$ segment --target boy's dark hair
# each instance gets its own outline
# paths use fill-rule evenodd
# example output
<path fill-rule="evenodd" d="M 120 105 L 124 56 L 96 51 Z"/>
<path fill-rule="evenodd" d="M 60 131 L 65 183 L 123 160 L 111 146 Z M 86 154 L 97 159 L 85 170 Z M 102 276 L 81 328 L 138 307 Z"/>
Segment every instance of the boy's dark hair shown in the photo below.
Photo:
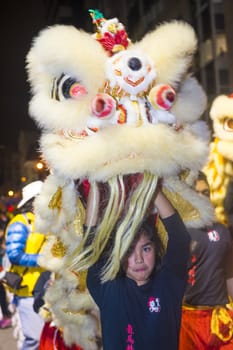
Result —
<path fill-rule="evenodd" d="M 142 234 L 145 234 L 149 240 L 150 241 L 154 244 L 156 251 L 156 262 L 154 270 L 154 272 L 158 271 L 161 267 L 162 259 L 164 255 L 165 251 L 164 246 L 160 237 L 157 230 L 155 219 L 155 215 L 151 215 L 144 221 L 142 223 L 139 228 L 129 249 L 125 256 L 123 258 L 121 264 L 121 269 L 120 273 L 123 274 L 127 265 L 127 260 L 129 256 L 130 256 L 136 245 Z"/>
<path fill-rule="evenodd" d="M 194 189 L 197 190 L 196 187 L 200 181 L 202 181 L 206 184 L 206 188 L 204 188 L 200 191 L 198 191 L 198 193 L 203 195 L 209 198 L 210 198 L 210 188 L 207 177 L 205 173 L 201 171 L 199 171 L 194 185 Z"/>
<path fill-rule="evenodd" d="M 202 180 L 206 182 L 208 185 L 208 182 L 207 177 L 205 173 L 201 171 L 199 171 L 198 174 L 196 181 L 198 181 Z"/>

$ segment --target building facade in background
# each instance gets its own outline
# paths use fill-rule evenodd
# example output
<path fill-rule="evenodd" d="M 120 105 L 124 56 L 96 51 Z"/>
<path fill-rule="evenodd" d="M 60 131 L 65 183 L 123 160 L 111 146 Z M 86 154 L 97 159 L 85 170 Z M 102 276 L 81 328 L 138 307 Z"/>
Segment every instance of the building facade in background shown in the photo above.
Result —
<path fill-rule="evenodd" d="M 227 94 L 233 92 L 233 23 L 232 19 L 233 7 L 233 0 L 176 0 L 175 2 L 172 0 L 130 0 L 126 1 L 122 0 L 115 1 L 107 0 L 92 1 L 92 0 L 74 1 L 70 0 L 62 1 L 56 1 L 52 0 L 47 2 L 46 8 L 48 21 L 52 24 L 59 23 L 73 24 L 90 32 L 94 30 L 88 13 L 88 9 L 93 8 L 93 2 L 96 8 L 103 12 L 105 18 L 118 17 L 125 26 L 132 40 L 140 40 L 147 32 L 151 30 L 159 23 L 173 19 L 184 20 L 191 24 L 194 28 L 198 37 L 198 51 L 194 67 L 196 76 L 206 91 L 210 104 L 217 95 L 222 93 Z"/>

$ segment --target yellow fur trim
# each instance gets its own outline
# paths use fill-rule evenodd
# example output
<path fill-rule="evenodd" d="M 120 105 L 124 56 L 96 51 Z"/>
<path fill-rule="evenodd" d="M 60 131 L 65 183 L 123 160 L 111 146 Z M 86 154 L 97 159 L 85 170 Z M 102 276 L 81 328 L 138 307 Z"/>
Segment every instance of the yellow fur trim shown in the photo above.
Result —
<path fill-rule="evenodd" d="M 211 149 L 208 163 L 203 169 L 203 170 L 207 177 L 208 182 L 210 185 L 210 199 L 214 206 L 217 219 L 222 223 L 226 225 L 229 225 L 229 220 L 224 208 L 224 202 L 228 185 L 230 178 L 226 170 L 227 164 L 231 163 L 226 159 L 219 153 L 218 148 L 219 139 L 215 138 L 214 142 L 211 145 Z"/>

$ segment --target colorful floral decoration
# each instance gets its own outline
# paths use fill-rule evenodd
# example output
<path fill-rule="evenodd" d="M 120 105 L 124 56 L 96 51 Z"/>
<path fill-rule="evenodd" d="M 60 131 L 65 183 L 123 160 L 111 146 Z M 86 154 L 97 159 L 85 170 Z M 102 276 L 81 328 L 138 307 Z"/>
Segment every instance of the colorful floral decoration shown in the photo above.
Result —
<path fill-rule="evenodd" d="M 183 21 L 173 21 L 160 24 L 135 44 L 130 41 L 122 24 L 116 19 L 106 20 L 98 10 L 89 10 L 98 31 L 94 36 L 72 26 L 57 25 L 44 29 L 34 40 L 27 56 L 27 69 L 32 95 L 29 105 L 30 114 L 41 129 L 40 146 L 41 154 L 51 173 L 44 182 L 42 190 L 35 203 L 36 223 L 38 230 L 47 233 L 47 241 L 39 264 L 53 272 L 55 277 L 45 296 L 46 306 L 51 312 L 47 315 L 62 332 L 65 343 L 69 346 L 76 344 L 87 350 L 97 350 L 101 335 L 98 311 L 85 286 L 86 271 L 98 258 L 109 242 L 113 242 L 102 280 L 114 279 L 119 270 L 119 261 L 127 250 L 141 221 L 147 212 L 157 187 L 158 179 L 163 178 L 164 190 L 182 216 L 188 226 L 193 227 L 212 223 L 213 211 L 207 199 L 201 199 L 192 188 L 190 184 L 207 160 L 209 148 L 209 131 L 206 123 L 200 119 L 206 107 L 206 95 L 197 81 L 189 72 L 197 45 L 196 35 L 192 27 Z M 101 195 L 104 203 L 94 235 L 89 229 L 84 231 L 86 198 L 90 185 L 94 187 L 98 184 L 101 188 Z M 160 231 L 166 245 L 166 233 Z M 115 228 L 120 219 L 121 223 Z"/>
<path fill-rule="evenodd" d="M 109 55 L 112 55 L 119 51 L 127 49 L 128 45 L 129 45 L 130 41 L 123 25 L 117 18 L 110 19 L 108 20 L 104 18 L 102 13 L 98 10 L 91 10 L 90 8 L 89 12 L 92 18 L 93 22 L 96 26 L 97 31 L 95 35 L 96 40 L 100 42 L 104 49 L 107 51 Z"/>

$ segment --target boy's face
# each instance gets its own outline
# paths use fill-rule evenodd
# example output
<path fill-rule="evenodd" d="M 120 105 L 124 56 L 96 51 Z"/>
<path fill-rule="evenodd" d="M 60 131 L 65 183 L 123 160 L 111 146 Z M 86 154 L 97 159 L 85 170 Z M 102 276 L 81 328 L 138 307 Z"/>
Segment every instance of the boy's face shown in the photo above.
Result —
<path fill-rule="evenodd" d="M 196 185 L 195 183 L 195 188 L 196 192 L 207 197 L 211 196 L 210 195 L 210 189 L 208 183 L 204 180 L 197 180 Z"/>
<path fill-rule="evenodd" d="M 149 279 L 155 265 L 156 256 L 154 243 L 149 240 L 146 234 L 142 233 L 132 252 L 129 256 L 127 260 L 127 264 L 125 270 L 126 276 L 132 279 L 136 282 L 138 286 L 145 284 Z"/>

